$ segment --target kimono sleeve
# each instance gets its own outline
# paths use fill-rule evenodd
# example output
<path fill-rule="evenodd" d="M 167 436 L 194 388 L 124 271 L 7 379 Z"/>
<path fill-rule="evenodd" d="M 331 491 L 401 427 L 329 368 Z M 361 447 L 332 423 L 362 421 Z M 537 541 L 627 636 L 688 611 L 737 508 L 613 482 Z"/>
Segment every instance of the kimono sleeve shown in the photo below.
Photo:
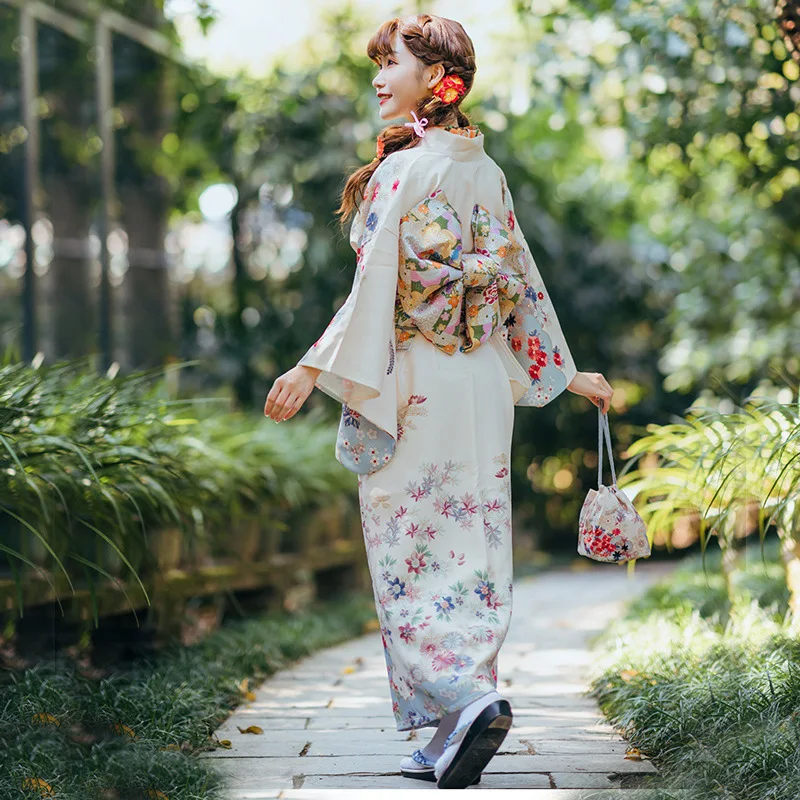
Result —
<path fill-rule="evenodd" d="M 350 242 L 358 257 L 351 291 L 320 337 L 297 363 L 320 369 L 315 385 L 328 395 L 348 406 L 378 397 L 386 375 L 392 372 L 394 357 L 394 314 L 398 269 L 398 230 L 408 192 L 406 184 L 413 182 L 412 172 L 402 159 L 395 158 L 394 154 L 382 162 L 371 177 L 351 229 Z"/>
<path fill-rule="evenodd" d="M 517 361 L 527 373 L 530 384 L 524 394 L 516 400 L 515 405 L 540 407 L 545 405 L 563 392 L 578 372 L 574 360 L 557 318 L 556 312 L 535 261 L 522 231 L 517 224 L 512 197 L 503 175 L 501 179 L 505 222 L 523 247 L 526 261 L 527 285 L 524 295 L 506 320 L 506 343 Z"/>

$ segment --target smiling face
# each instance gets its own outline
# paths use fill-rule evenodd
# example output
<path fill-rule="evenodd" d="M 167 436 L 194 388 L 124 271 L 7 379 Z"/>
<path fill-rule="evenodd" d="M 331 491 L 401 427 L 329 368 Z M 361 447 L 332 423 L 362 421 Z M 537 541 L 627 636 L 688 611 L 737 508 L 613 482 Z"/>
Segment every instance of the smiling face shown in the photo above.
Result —
<path fill-rule="evenodd" d="M 372 83 L 376 90 L 380 104 L 379 113 L 382 120 L 401 118 L 412 122 L 411 110 L 417 110 L 420 100 L 431 95 L 432 88 L 440 81 L 444 74 L 444 67 L 440 64 L 429 66 L 423 65 L 408 49 L 398 32 L 394 37 L 392 45 L 393 51 L 385 55 L 378 54 L 375 59 L 379 70 Z"/>

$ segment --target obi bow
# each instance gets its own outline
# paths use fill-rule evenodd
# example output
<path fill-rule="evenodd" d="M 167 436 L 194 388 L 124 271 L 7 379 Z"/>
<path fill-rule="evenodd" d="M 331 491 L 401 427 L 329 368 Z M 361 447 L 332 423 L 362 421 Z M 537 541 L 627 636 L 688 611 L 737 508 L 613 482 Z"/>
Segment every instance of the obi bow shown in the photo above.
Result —
<path fill-rule="evenodd" d="M 432 343 L 450 355 L 455 351 L 463 334 L 466 341 L 461 350 L 466 352 L 482 344 L 501 326 L 526 291 L 526 262 L 523 248 L 509 227 L 476 203 L 470 220 L 474 251 L 463 254 L 462 227 L 458 216 L 441 189 L 417 205 L 400 220 L 398 298 L 406 319 Z"/>

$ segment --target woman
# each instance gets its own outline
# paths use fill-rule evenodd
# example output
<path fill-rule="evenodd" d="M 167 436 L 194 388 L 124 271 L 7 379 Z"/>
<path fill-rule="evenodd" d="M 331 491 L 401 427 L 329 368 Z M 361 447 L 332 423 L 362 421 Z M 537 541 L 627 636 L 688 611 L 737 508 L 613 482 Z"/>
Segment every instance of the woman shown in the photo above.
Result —
<path fill-rule="evenodd" d="M 463 788 L 478 780 L 512 724 L 510 704 L 497 693 L 497 656 L 510 622 L 512 586 L 510 452 L 515 405 L 544 406 L 567 388 L 606 410 L 614 390 L 601 374 L 578 372 L 539 272 L 515 218 L 512 199 L 502 171 L 484 151 L 482 134 L 459 109 L 473 82 L 476 69 L 473 44 L 459 22 L 425 14 L 386 21 L 371 39 L 366 52 L 379 69 L 373 81 L 382 119 L 406 119 L 381 131 L 375 159 L 349 176 L 338 212 L 344 221 L 356 211 L 349 237 L 358 259 L 351 292 L 324 332 L 293 369 L 278 378 L 268 394 L 264 414 L 278 422 L 293 418 L 315 386 L 343 403 L 335 458 L 358 475 L 361 516 L 398 731 L 436 726 L 433 740 L 400 763 L 403 776 L 438 781 L 439 788 Z"/>

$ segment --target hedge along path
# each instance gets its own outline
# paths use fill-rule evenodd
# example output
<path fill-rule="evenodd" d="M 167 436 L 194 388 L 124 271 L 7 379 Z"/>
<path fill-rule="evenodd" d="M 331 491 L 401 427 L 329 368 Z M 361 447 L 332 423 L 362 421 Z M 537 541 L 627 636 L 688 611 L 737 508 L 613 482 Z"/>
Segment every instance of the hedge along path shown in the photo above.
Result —
<path fill-rule="evenodd" d="M 591 660 L 591 639 L 622 613 L 625 603 L 668 574 L 673 565 L 641 561 L 630 579 L 624 566 L 597 564 L 582 559 L 572 568 L 559 568 L 516 582 L 511 627 L 498 661 L 499 690 L 512 702 L 514 726 L 475 789 L 543 789 L 542 798 L 645 797 L 655 793 L 634 790 L 644 776 L 657 772 L 647 759 L 626 758 L 627 744 L 602 718 L 594 700 L 584 695 L 589 686 L 584 672 Z M 400 777 L 398 760 L 429 740 L 433 729 L 397 733 L 391 711 L 386 671 L 379 633 L 373 632 L 341 645 L 319 652 L 272 677 L 254 692 L 254 700 L 237 709 L 215 733 L 220 740 L 229 740 L 232 747 L 207 754 L 227 778 L 230 800 L 335 796 L 335 790 L 436 790 L 435 784 Z M 262 729 L 261 734 L 243 732 L 252 726 Z"/>

